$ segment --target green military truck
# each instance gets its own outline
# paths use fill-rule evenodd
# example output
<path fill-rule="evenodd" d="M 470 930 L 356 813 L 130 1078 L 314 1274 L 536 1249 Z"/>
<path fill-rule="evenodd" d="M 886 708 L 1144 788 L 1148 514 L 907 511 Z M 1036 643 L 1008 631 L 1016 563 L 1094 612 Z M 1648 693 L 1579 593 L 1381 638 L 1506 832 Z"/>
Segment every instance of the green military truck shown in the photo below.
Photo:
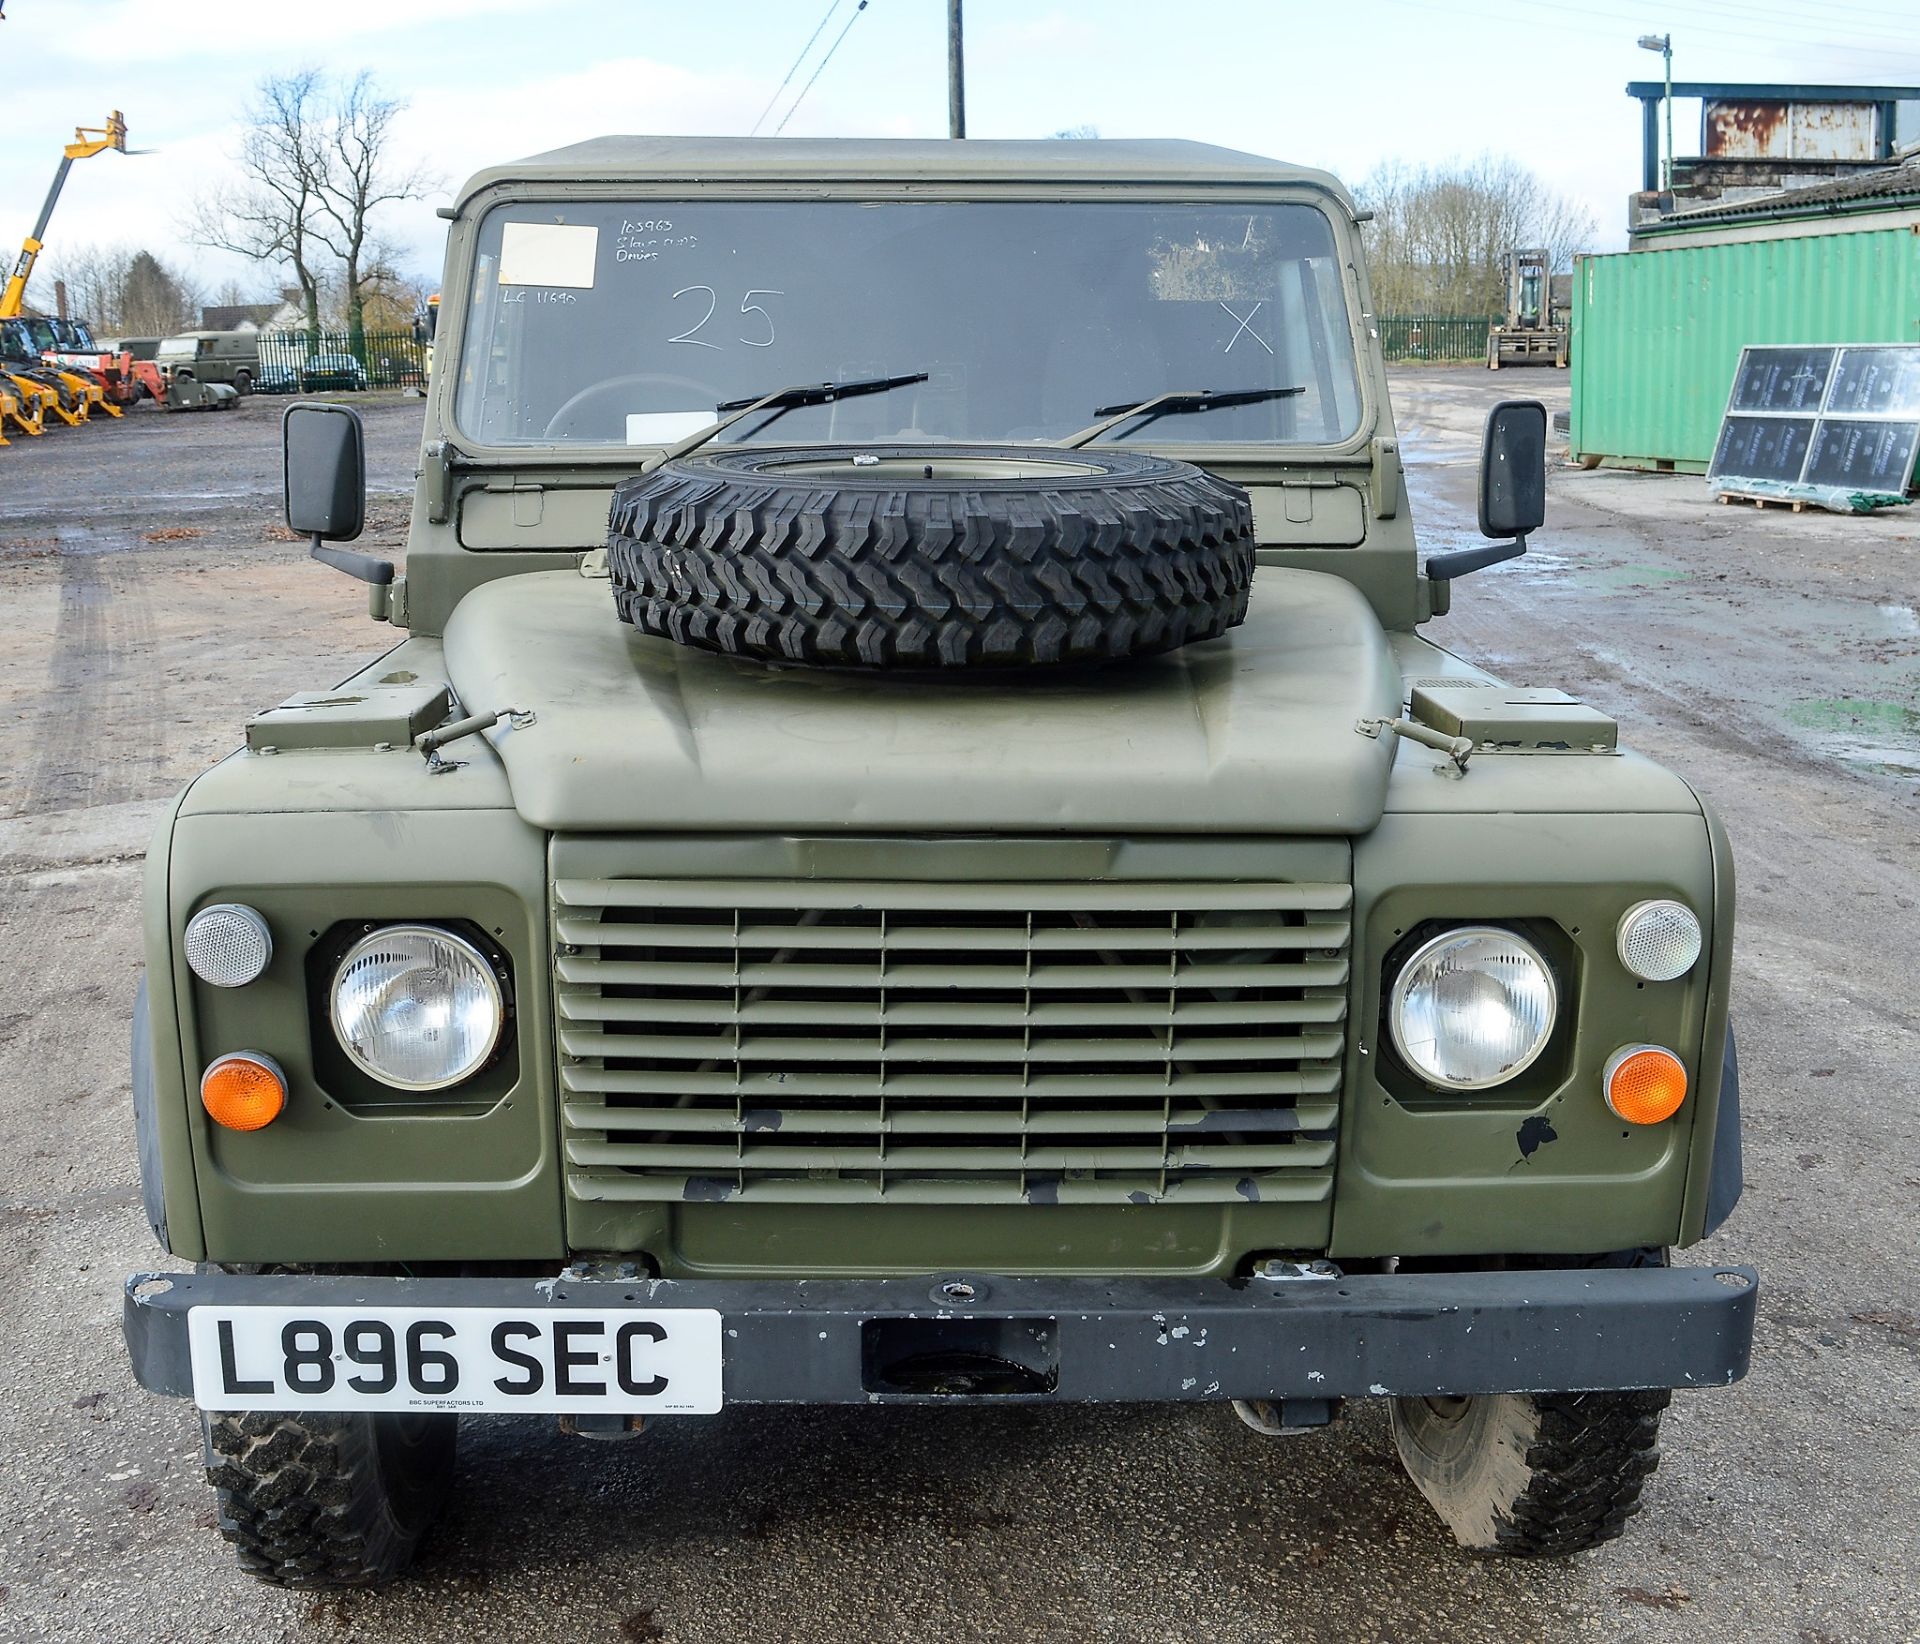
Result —
<path fill-rule="evenodd" d="M 142 1384 L 198 1403 L 221 1524 L 247 1570 L 287 1585 L 377 1584 L 405 1568 L 447 1492 L 460 1412 L 527 1412 L 608 1437 L 742 1403 L 1228 1402 L 1263 1433 L 1323 1425 L 1350 1399 L 1384 1398 L 1410 1476 L 1466 1547 L 1559 1556 L 1616 1535 L 1637 1506 L 1670 1389 L 1730 1384 L 1747 1368 L 1757 1289 L 1750 1269 L 1669 1263 L 1723 1221 L 1740 1192 L 1737 1074 L 1727 1016 L 1735 880 L 1722 826 L 1684 781 L 1620 744 L 1613 719 L 1552 688 L 1512 688 L 1424 636 L 1465 575 L 1520 552 L 1544 507 L 1545 413 L 1516 401 L 1490 417 L 1480 479 L 1481 545 L 1417 549 L 1352 200 L 1326 175 L 1192 143 L 621 140 L 595 141 L 479 174 L 451 207 L 445 298 L 404 568 L 354 550 L 365 495 L 358 419 L 342 406 L 294 405 L 286 415 L 288 517 L 404 637 L 348 680 L 275 706 L 171 807 L 150 853 L 133 1084 L 147 1215 L 176 1267 L 127 1281 L 124 1336 Z"/>
<path fill-rule="evenodd" d="M 249 394 L 261 371 L 258 331 L 200 331 L 186 332 L 161 339 L 152 357 L 167 385 L 190 382 L 229 385 L 240 395 Z"/>

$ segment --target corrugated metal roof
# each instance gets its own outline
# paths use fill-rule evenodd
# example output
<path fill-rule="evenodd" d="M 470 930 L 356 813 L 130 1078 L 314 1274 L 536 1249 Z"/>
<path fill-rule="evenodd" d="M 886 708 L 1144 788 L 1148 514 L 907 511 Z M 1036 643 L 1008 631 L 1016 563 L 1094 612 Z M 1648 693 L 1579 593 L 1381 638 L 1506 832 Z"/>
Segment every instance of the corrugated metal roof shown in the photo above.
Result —
<path fill-rule="evenodd" d="M 1911 202 L 1920 204 L 1920 157 L 1895 166 L 1734 202 L 1675 213 L 1661 223 L 1634 230 L 1637 235 L 1681 231 L 1694 226 L 1749 219 L 1826 215 L 1857 209 L 1870 209 Z"/>
<path fill-rule="evenodd" d="M 1305 183 L 1328 191 L 1350 205 L 1345 189 L 1327 173 L 1221 147 L 1183 140 L 1055 140 L 785 139 L 710 137 L 608 136 L 583 142 L 478 172 L 459 192 L 462 204 L 485 185 L 500 181 L 782 181 L 1119 182 L 1221 184 Z"/>

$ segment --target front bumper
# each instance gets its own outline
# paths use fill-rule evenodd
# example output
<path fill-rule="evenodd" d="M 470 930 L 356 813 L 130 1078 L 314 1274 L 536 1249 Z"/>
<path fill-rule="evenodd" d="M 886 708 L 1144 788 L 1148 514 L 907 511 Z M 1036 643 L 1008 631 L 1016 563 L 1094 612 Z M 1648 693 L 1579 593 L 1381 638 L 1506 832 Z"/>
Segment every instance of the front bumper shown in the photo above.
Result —
<path fill-rule="evenodd" d="M 1748 1370 L 1758 1279 L 1752 1269 L 1680 1267 L 1191 1280 L 1006 1278 L 973 1276 L 853 1281 L 661 1281 L 573 1271 L 551 1279 L 425 1278 L 188 1273 L 136 1275 L 127 1281 L 123 1328 L 136 1379 L 151 1392 L 189 1396 L 188 1312 L 196 1305 L 489 1307 L 540 1312 L 558 1308 L 714 1308 L 724 1315 L 724 1399 L 735 1403 L 1004 1402 L 1141 1402 L 1578 1391 L 1728 1385 Z M 976 1373 L 997 1364 L 1006 1376 Z"/>

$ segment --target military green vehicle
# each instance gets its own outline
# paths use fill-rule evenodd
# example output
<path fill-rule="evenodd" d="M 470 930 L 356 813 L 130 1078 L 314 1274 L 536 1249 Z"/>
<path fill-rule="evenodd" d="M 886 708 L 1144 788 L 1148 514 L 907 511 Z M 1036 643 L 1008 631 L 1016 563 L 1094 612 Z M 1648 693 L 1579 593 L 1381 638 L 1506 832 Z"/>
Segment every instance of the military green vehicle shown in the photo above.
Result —
<path fill-rule="evenodd" d="M 1727 1015 L 1735 883 L 1725 832 L 1684 781 L 1620 745 L 1614 720 L 1554 689 L 1509 687 L 1424 636 L 1463 576 L 1518 553 L 1544 510 L 1546 419 L 1537 403 L 1501 405 L 1486 430 L 1477 546 L 1418 551 L 1352 200 L 1325 175 L 1191 143 L 802 142 L 603 139 L 480 174 L 452 206 L 440 333 L 404 569 L 355 550 L 365 491 L 358 418 L 339 405 L 287 410 L 287 517 L 405 636 L 373 664 L 251 719 L 244 745 L 180 795 L 150 852 L 134 1088 L 147 1214 L 178 1267 L 128 1280 L 124 1333 L 141 1383 L 198 1403 L 222 1527 L 254 1574 L 287 1585 L 376 1584 L 407 1565 L 447 1492 L 460 1412 L 529 1412 L 605 1437 L 742 1403 L 1229 1402 L 1262 1433 L 1324 1425 L 1349 1399 L 1384 1398 L 1410 1476 L 1466 1547 L 1559 1556 L 1614 1536 L 1637 1507 L 1670 1389 L 1730 1384 L 1748 1365 L 1757 1280 L 1748 1268 L 1669 1264 L 1725 1218 L 1740 1190 L 1737 1078 Z"/>

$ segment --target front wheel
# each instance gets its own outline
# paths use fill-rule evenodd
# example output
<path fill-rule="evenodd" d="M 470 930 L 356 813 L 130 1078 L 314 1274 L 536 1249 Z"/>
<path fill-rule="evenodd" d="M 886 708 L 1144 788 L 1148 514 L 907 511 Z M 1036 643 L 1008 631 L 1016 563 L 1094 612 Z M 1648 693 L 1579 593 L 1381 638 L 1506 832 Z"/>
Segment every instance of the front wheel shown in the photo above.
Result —
<path fill-rule="evenodd" d="M 234 1545 L 240 1567 L 269 1584 L 302 1588 L 378 1587 L 404 1572 L 444 1505 L 454 1469 L 457 1417 L 437 1414 L 286 1414 L 261 1412 L 204 1417 L 207 1475 L 217 1493 L 220 1532 Z"/>
<path fill-rule="evenodd" d="M 1671 1399 L 1668 1389 L 1541 1395 L 1503 1394 L 1453 1398 L 1396 1398 L 1390 1417 L 1396 1446 L 1409 1475 L 1464 1548 L 1521 1557 L 1564 1557 L 1616 1538 L 1640 1506 L 1643 1484 L 1657 1467 L 1659 1417 Z"/>

